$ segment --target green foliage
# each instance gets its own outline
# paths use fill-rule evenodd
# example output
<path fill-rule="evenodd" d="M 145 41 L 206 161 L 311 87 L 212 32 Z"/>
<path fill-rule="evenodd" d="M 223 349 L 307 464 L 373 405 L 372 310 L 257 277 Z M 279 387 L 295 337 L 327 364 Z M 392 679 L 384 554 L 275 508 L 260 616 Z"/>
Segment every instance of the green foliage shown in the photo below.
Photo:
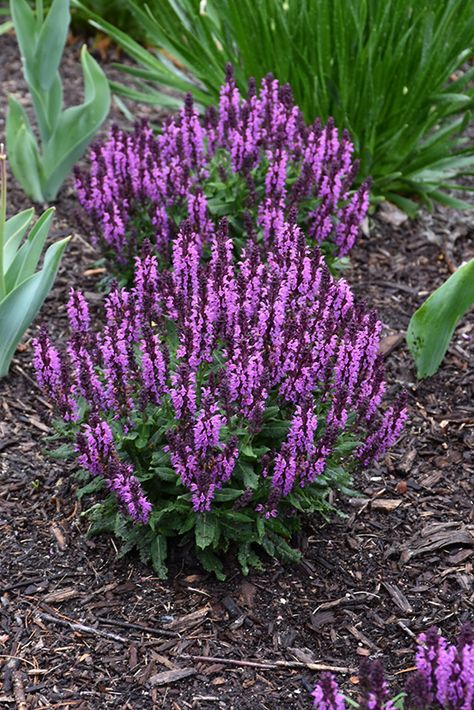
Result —
<path fill-rule="evenodd" d="M 108 495 L 101 477 L 92 478 L 85 472 L 80 473 L 81 486 L 78 492 L 79 498 L 102 491 L 106 496 L 102 503 L 96 503 L 84 513 L 91 521 L 89 534 L 114 533 L 121 542 L 120 556 L 135 548 L 143 560 L 151 563 L 159 577 L 165 578 L 168 572 L 166 563 L 170 541 L 181 546 L 191 546 L 204 569 L 215 574 L 218 579 L 226 579 L 222 556 L 230 549 L 234 552 L 244 575 L 252 568 L 262 569 L 261 555 L 265 554 L 289 564 L 300 560 L 300 552 L 292 546 L 292 538 L 300 528 L 300 515 L 318 514 L 327 519 L 335 510 L 329 500 L 329 491 L 337 489 L 345 494 L 354 495 L 349 474 L 351 453 L 361 443 L 346 434 L 331 458 L 326 469 L 316 482 L 303 488 L 298 487 L 278 503 L 279 517 L 267 516 L 256 510 L 259 502 L 266 503 L 272 480 L 261 477 L 262 455 L 270 449 L 263 443 L 269 440 L 273 425 L 282 421 L 281 414 L 274 414 L 275 407 L 269 407 L 266 414 L 267 426 L 249 442 L 241 423 L 226 434 L 241 436 L 240 453 L 236 471 L 228 485 L 217 492 L 211 512 L 200 513 L 194 512 L 190 494 L 183 485 L 177 473 L 173 470 L 169 456 L 163 449 L 166 442 L 166 431 L 174 424 L 171 406 L 160 409 L 149 407 L 146 416 L 135 417 L 131 431 L 125 433 L 117 422 L 110 422 L 120 453 L 134 464 L 135 474 L 146 490 L 154 507 L 147 525 L 135 523 L 119 509 L 114 495 Z M 52 454 L 59 458 L 71 458 L 71 447 L 62 445 Z M 58 425 L 62 439 L 65 435 L 73 442 L 74 434 L 72 425 Z M 285 425 L 273 440 L 276 447 L 284 438 Z M 242 497 L 251 493 L 251 503 L 240 508 Z"/>
<path fill-rule="evenodd" d="M 86 30 L 91 28 L 87 21 L 88 17 L 91 12 L 95 13 L 104 19 L 113 22 L 115 26 L 130 34 L 140 41 L 146 41 L 147 35 L 147 31 L 146 27 L 142 27 L 136 20 L 129 6 L 129 0 L 85 0 L 83 4 L 85 11 L 75 7 L 75 1 L 72 0 L 71 5 L 74 11 L 72 14 L 72 25 L 73 29 Z"/>
<path fill-rule="evenodd" d="M 474 258 L 461 267 L 443 284 L 436 290 L 429 297 L 411 318 L 407 333 L 407 342 L 416 363 L 418 378 L 425 378 L 436 373 L 447 350 L 455 328 L 458 322 L 474 303 Z"/>
<path fill-rule="evenodd" d="M 26 239 L 24 239 L 34 214 L 33 209 L 25 210 L 6 221 L 6 157 L 3 153 L 3 146 L 0 146 L 0 316 L 0 377 L 6 376 L 16 347 L 24 333 L 34 319 L 53 284 L 61 258 L 69 238 L 61 240 L 50 246 L 46 252 L 42 269 L 36 271 L 52 220 L 54 212 L 53 208 L 46 211 L 35 224 Z"/>
<path fill-rule="evenodd" d="M 27 194 L 37 202 L 54 200 L 62 184 L 74 164 L 83 154 L 108 114 L 110 103 L 110 92 L 107 80 L 99 66 L 83 47 L 81 54 L 81 62 L 84 79 L 84 103 L 64 110 L 62 98 L 63 91 L 59 68 L 69 26 L 69 0 L 54 0 L 47 15 L 43 16 L 42 3 L 38 2 L 35 14 L 25 0 L 11 0 L 10 9 L 22 57 L 25 78 L 28 84 L 39 129 L 40 145 L 38 142 L 25 110 L 16 99 L 10 96 L 6 127 L 7 143 L 13 173 Z"/>
<path fill-rule="evenodd" d="M 298 0 L 171 0 L 151 0 L 146 4 L 132 0 L 130 5 L 137 21 L 163 51 L 147 51 L 136 40 L 90 11 L 91 24 L 107 33 L 138 63 L 139 67 L 119 67 L 137 80 L 137 90 L 112 83 L 113 89 L 127 98 L 163 106 L 177 106 L 178 100 L 156 88 L 158 84 L 181 92 L 190 91 L 203 106 L 216 102 L 223 79 L 225 62 L 233 62 L 238 87 L 245 92 L 248 77 L 253 76 L 258 80 L 270 71 L 282 82 L 288 81 L 307 120 L 333 116 L 337 126 L 349 129 L 361 162 L 360 179 L 372 175 L 374 198 L 388 198 L 410 214 L 414 214 L 420 201 L 429 205 L 435 200 L 464 208 L 470 205 L 449 197 L 446 187 L 460 187 L 452 179 L 472 171 L 474 164 L 474 148 L 462 138 L 474 100 L 473 69 L 461 70 L 474 48 L 474 15 L 471 4 L 461 0 Z"/>

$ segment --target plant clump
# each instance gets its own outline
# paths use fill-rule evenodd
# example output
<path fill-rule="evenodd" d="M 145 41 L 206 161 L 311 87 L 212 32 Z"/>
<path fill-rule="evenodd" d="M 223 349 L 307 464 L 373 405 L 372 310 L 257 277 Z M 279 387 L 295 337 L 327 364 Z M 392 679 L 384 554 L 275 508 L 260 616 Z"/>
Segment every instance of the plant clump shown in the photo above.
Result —
<path fill-rule="evenodd" d="M 382 357 L 379 352 L 381 325 L 375 314 L 356 301 L 346 281 L 333 278 L 317 247 L 309 247 L 301 229 L 293 223 L 279 224 L 267 249 L 250 234 L 236 263 L 227 220 L 223 219 L 215 230 L 209 225 L 207 258 L 203 237 L 191 218 L 182 223 L 172 248 L 172 270 L 159 271 L 157 258 L 146 245 L 142 257 L 136 257 L 134 288 L 114 286 L 105 300 L 105 323 L 99 331 L 92 330 L 87 304 L 81 294 L 72 290 L 68 307 L 71 333 L 66 352 L 60 353 L 44 331 L 35 342 L 35 366 L 39 382 L 64 419 L 59 432 L 71 441 L 78 463 L 92 479 L 84 492 L 106 489 L 111 495 L 91 509 L 95 529 L 113 530 L 125 542 L 125 550 L 136 545 L 161 574 L 165 574 L 166 541 L 170 536 L 192 541 L 203 566 L 222 576 L 221 554 L 234 542 L 243 571 L 259 563 L 255 547 L 286 560 L 298 557 L 289 543 L 303 513 L 331 511 L 328 495 L 332 487 L 348 491 L 351 471 L 382 456 L 399 436 L 407 415 L 403 396 L 382 412 L 381 403 L 385 388 Z"/>
<path fill-rule="evenodd" d="M 270 245 L 284 222 L 294 222 L 303 228 L 310 241 L 321 245 L 329 263 L 348 254 L 355 242 L 368 208 L 369 181 L 365 181 L 356 192 L 351 190 L 359 162 L 352 159 L 353 147 L 347 131 L 340 133 L 331 120 L 323 127 L 318 119 L 310 126 L 306 125 L 300 110 L 294 103 L 289 85 L 282 86 L 270 75 L 263 79 L 259 94 L 250 80 L 248 98 L 242 99 L 228 66 L 227 79 L 221 90 L 218 108 L 210 107 L 203 119 L 199 118 L 189 94 L 181 111 L 166 121 L 161 134 L 156 136 L 147 124 L 138 124 L 132 134 L 113 127 L 107 140 L 94 146 L 90 153 L 90 170 L 76 173 L 76 188 L 79 201 L 92 222 L 96 239 L 119 271 L 125 271 L 147 237 L 164 264 L 169 264 L 171 244 L 183 220 L 188 220 L 207 244 L 221 216 L 228 216 L 234 244 L 240 252 L 248 235 L 255 234 L 259 242 Z"/>
<path fill-rule="evenodd" d="M 437 708 L 445 710 L 471 710 L 474 706 L 474 627 L 470 624 L 465 624 L 461 629 L 456 644 L 451 644 L 433 627 L 419 636 L 415 659 L 416 671 L 410 675 L 403 692 L 391 698 L 382 665 L 379 661 L 365 661 L 361 666 L 359 676 L 359 703 L 349 698 L 347 706 L 345 697 L 342 693 L 333 674 L 323 673 L 313 692 L 314 707 L 318 710 L 343 710 L 347 707 L 355 707 L 361 710 L 393 710 L 406 708 L 408 710 L 428 710 Z"/>

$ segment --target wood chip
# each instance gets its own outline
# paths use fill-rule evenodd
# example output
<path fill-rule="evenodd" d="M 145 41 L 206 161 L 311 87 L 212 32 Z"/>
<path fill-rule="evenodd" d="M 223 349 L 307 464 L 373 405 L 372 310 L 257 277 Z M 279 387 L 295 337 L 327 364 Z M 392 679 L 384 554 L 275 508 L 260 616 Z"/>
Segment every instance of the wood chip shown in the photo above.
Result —
<path fill-rule="evenodd" d="M 195 674 L 197 672 L 195 668 L 188 667 L 182 669 L 165 671 L 151 676 L 149 680 L 149 684 L 153 686 L 161 686 L 176 682 L 183 679 Z"/>
<path fill-rule="evenodd" d="M 414 557 L 453 545 L 474 546 L 474 535 L 470 530 L 473 526 L 467 526 L 454 522 L 449 523 L 436 523 L 425 527 L 420 534 L 411 539 L 403 548 L 403 558 L 405 562 Z"/>
<path fill-rule="evenodd" d="M 67 548 L 67 543 L 63 533 L 61 529 L 57 523 L 53 522 L 51 525 L 51 531 L 56 539 L 59 550 L 63 551 Z"/>
<path fill-rule="evenodd" d="M 403 501 L 399 499 L 390 499 L 376 498 L 372 499 L 366 498 L 354 498 L 349 501 L 350 505 L 360 508 L 362 513 L 366 509 L 379 512 L 391 512 L 397 509 Z"/>
<path fill-rule="evenodd" d="M 207 605 L 202 608 L 183 616 L 176 619 L 166 625 L 166 629 L 179 630 L 183 630 L 194 626 L 202 622 L 206 618 L 211 608 Z"/>
<path fill-rule="evenodd" d="M 377 212 L 377 216 L 383 221 L 388 224 L 398 227 L 405 223 L 408 219 L 408 215 L 392 203 L 388 201 L 384 201 L 380 206 Z"/>
<path fill-rule="evenodd" d="M 382 582 L 382 586 L 386 589 L 392 600 L 400 610 L 406 613 L 412 613 L 413 610 L 411 605 L 401 590 L 394 584 L 386 582 Z"/>
<path fill-rule="evenodd" d="M 384 356 L 388 356 L 392 352 L 404 341 L 405 333 L 401 332 L 387 336 L 380 341 L 379 350 Z"/>
<path fill-rule="evenodd" d="M 314 630 L 318 630 L 326 625 L 334 623 L 335 619 L 335 615 L 330 611 L 326 610 L 317 612 L 310 615 L 310 620 L 311 626 Z"/>
<path fill-rule="evenodd" d="M 80 596 L 80 592 L 76 589 L 71 587 L 67 587 L 59 590 L 56 590 L 45 595 L 42 599 L 47 603 L 60 603 Z"/>

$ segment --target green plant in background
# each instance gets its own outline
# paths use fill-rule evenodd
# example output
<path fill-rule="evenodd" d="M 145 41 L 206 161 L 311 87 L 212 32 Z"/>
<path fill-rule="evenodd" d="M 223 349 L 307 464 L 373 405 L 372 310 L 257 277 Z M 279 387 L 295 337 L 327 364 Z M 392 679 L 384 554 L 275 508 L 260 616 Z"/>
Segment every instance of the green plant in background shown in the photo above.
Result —
<path fill-rule="evenodd" d="M 94 12 L 104 19 L 111 21 L 118 27 L 132 34 L 137 40 L 144 41 L 146 35 L 143 30 L 136 21 L 130 9 L 128 0 L 85 0 L 84 5 L 87 8 L 86 12 L 76 8 L 71 15 L 71 30 L 74 34 L 77 32 L 90 31 L 90 26 L 87 21 L 89 12 Z M 48 11 L 55 0 L 43 0 L 43 8 L 46 13 Z M 29 5 L 34 8 L 37 0 L 28 0 Z"/>
<path fill-rule="evenodd" d="M 50 208 L 39 218 L 26 239 L 23 239 L 35 213 L 33 209 L 24 210 L 6 221 L 6 157 L 0 144 L 0 378 L 7 375 L 10 363 L 18 343 L 40 309 L 54 281 L 62 255 L 69 240 L 69 237 L 52 244 L 46 252 L 42 269 L 36 270 L 54 214 L 54 208 Z"/>
<path fill-rule="evenodd" d="M 9 16 L 9 10 L 6 8 L 0 8 L 0 18 L 7 17 L 4 21 L 0 23 L 0 36 L 10 31 L 13 27 L 13 23 Z"/>
<path fill-rule="evenodd" d="M 150 0 L 146 5 L 130 0 L 129 7 L 160 51 L 148 51 L 128 35 L 91 12 L 91 24 L 109 34 L 140 66 L 120 68 L 137 79 L 138 89 L 113 84 L 113 89 L 127 98 L 167 106 L 175 106 L 177 100 L 156 89 L 156 83 L 182 92 L 190 91 L 203 106 L 214 103 L 224 78 L 225 63 L 230 60 L 236 69 L 236 82 L 243 91 L 251 75 L 259 81 L 270 70 L 281 82 L 289 81 L 307 120 L 333 116 L 338 127 L 348 127 L 361 162 L 360 180 L 372 175 L 374 198 L 388 198 L 413 216 L 420 201 L 431 205 L 433 199 L 459 208 L 470 205 L 447 194 L 447 188 L 458 188 L 455 177 L 471 172 L 474 165 L 474 147 L 466 144 L 462 136 L 474 101 L 474 69 L 462 70 L 474 49 L 474 14 L 471 3 L 459 0 L 284 0 Z M 79 0 L 73 3 L 86 9 Z"/>
<path fill-rule="evenodd" d="M 474 259 L 471 259 L 448 278 L 446 282 L 436 290 L 430 296 L 411 318 L 407 333 L 407 342 L 416 364 L 418 378 L 425 378 L 436 373 L 447 350 L 457 323 L 474 303 Z"/>
<path fill-rule="evenodd" d="M 80 105 L 63 110 L 62 83 L 58 70 L 67 36 L 70 18 L 69 9 L 69 0 L 54 0 L 48 13 L 44 16 L 42 1 L 38 0 L 35 14 L 25 0 L 11 0 L 10 9 L 22 57 L 25 78 L 28 84 L 38 125 L 41 147 L 38 143 L 25 110 L 16 99 L 10 96 L 7 120 L 7 143 L 13 173 L 27 194 L 37 202 L 54 201 L 61 186 L 72 167 L 82 155 L 108 114 L 110 103 L 110 92 L 107 80 L 101 68 L 87 52 L 85 46 L 80 53 L 85 86 L 85 101 Z"/>

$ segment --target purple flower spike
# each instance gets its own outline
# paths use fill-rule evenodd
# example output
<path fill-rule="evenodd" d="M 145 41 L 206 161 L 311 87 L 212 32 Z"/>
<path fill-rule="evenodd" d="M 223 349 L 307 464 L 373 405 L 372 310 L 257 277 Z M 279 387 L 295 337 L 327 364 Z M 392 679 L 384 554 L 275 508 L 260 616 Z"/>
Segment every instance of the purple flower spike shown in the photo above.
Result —
<path fill-rule="evenodd" d="M 290 86 L 282 86 L 271 74 L 263 78 L 259 92 L 252 80 L 247 100 L 241 97 L 234 80 L 232 67 L 228 64 L 217 107 L 211 107 L 201 121 L 189 94 L 181 111 L 164 123 L 161 134 L 155 136 L 147 123 L 137 124 L 134 133 L 126 133 L 114 126 L 105 142 L 95 144 L 90 153 L 90 167 L 88 173 L 76 171 L 76 188 L 79 201 L 90 218 L 94 234 L 120 269 L 138 252 L 143 238 L 150 238 L 163 263 L 169 263 L 170 244 L 185 220 L 189 220 L 193 230 L 200 235 L 202 245 L 207 244 L 215 227 L 213 205 L 231 203 L 236 189 L 232 216 L 237 223 L 248 207 L 253 208 L 252 231 L 262 230 L 264 242 L 269 247 L 285 222 L 308 225 L 308 234 L 317 244 L 330 239 L 335 245 L 338 256 L 345 256 L 354 245 L 368 208 L 369 182 L 364 183 L 356 192 L 351 188 L 357 172 L 357 162 L 352 159 L 353 147 L 346 130 L 340 134 L 331 119 L 322 127 L 319 121 L 306 127 L 300 108 L 294 105 Z M 220 187 L 215 181 L 216 174 L 220 177 Z"/>
<path fill-rule="evenodd" d="M 129 461 L 118 457 L 125 433 L 130 441 L 137 439 L 137 459 L 150 460 L 148 446 L 163 450 L 198 513 L 212 510 L 217 493 L 233 477 L 240 456 L 250 456 L 255 477 L 255 509 L 269 519 L 293 504 L 290 496 L 305 494 L 330 465 L 344 465 L 349 456 L 340 454 L 347 433 L 360 442 L 354 457 L 364 466 L 383 454 L 399 435 L 407 414 L 404 398 L 380 413 L 380 399 L 384 389 L 383 364 L 378 353 L 381 325 L 375 315 L 356 301 L 346 281 L 333 279 L 318 251 L 308 245 L 304 234 L 296 223 L 282 222 L 266 252 L 256 241 L 250 241 L 239 259 L 235 258 L 227 219 L 213 228 L 205 245 L 191 218 L 181 225 L 173 245 L 172 270 L 159 272 L 157 258 L 145 243 L 142 257 L 135 260 L 135 286 L 130 290 L 114 285 L 105 300 L 105 321 L 100 332 L 83 331 L 80 315 L 86 313 L 82 296 L 73 293 L 70 306 L 73 331 L 64 356 L 42 335 L 34 347 L 39 383 L 70 418 L 80 411 L 86 431 L 79 437 L 82 465 L 96 475 L 102 475 L 130 515 L 140 521 L 146 514 Z M 268 452 L 264 462 L 250 452 L 254 443 Z M 150 442 L 132 436 L 134 429 L 149 432 Z M 267 80 L 267 87 L 274 101 L 273 80 Z M 337 139 L 332 131 L 327 135 L 328 144 Z"/>
<path fill-rule="evenodd" d="M 345 710 L 346 706 L 343 695 L 339 692 L 339 688 L 334 676 L 330 673 L 323 673 L 318 684 L 316 686 L 312 693 L 313 699 L 313 707 L 317 710 Z"/>
<path fill-rule="evenodd" d="M 78 436 L 77 447 L 80 454 L 79 459 L 79 464 L 93 475 L 103 477 L 108 488 L 116 495 L 120 505 L 123 509 L 135 522 L 146 524 L 153 506 L 147 499 L 138 480 L 134 475 L 133 467 L 122 463 L 119 459 L 113 440 L 113 434 L 109 425 L 104 421 L 98 421 L 91 426 L 86 424 L 84 432 Z"/>
<path fill-rule="evenodd" d="M 360 710 L 392 710 L 394 706 L 389 699 L 388 687 L 384 677 L 383 665 L 378 661 L 372 662 L 367 660 L 362 662 L 359 673 L 360 689 L 361 696 L 360 699 Z"/>

